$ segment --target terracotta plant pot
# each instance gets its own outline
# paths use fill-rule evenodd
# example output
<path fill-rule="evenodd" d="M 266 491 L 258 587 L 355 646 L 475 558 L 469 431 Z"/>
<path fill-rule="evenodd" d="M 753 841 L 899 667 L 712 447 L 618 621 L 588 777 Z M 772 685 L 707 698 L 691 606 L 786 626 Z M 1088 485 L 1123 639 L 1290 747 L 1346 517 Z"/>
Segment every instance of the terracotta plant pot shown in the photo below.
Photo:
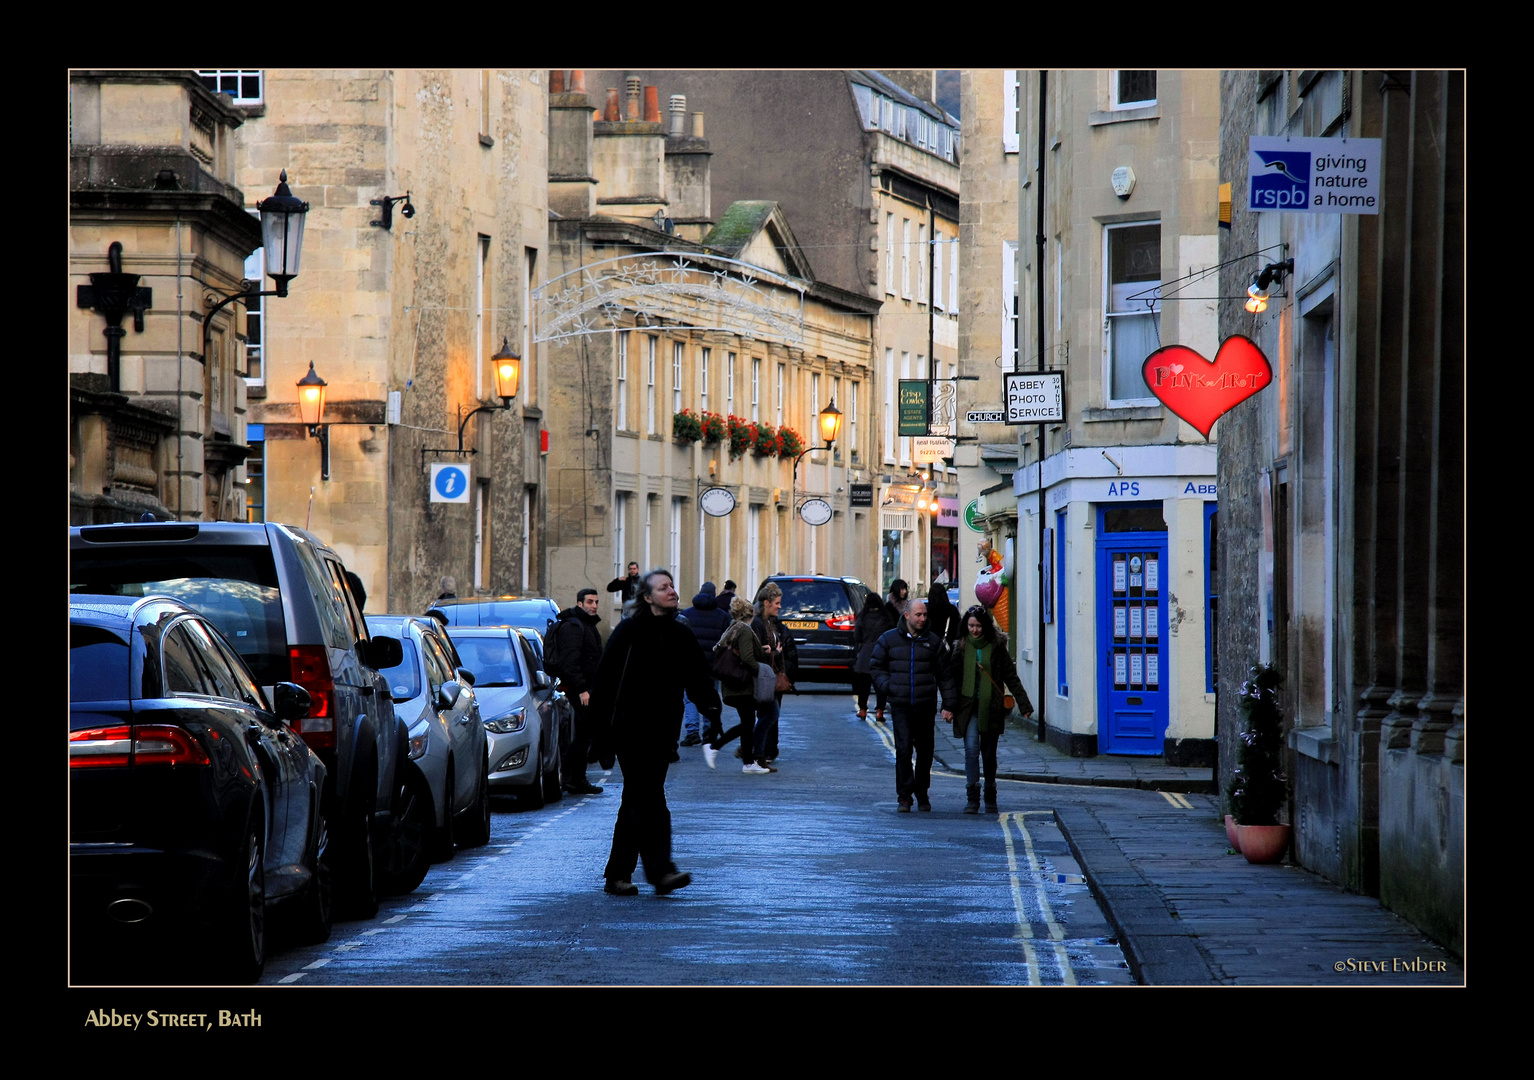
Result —
<path fill-rule="evenodd" d="M 1237 827 L 1233 815 L 1226 814 L 1224 819 L 1226 833 L 1230 847 L 1238 852 L 1241 850 Z"/>
<path fill-rule="evenodd" d="M 1251 864 L 1266 864 L 1279 862 L 1288 848 L 1290 825 L 1250 826 L 1237 824 L 1236 828 L 1241 852 Z"/>

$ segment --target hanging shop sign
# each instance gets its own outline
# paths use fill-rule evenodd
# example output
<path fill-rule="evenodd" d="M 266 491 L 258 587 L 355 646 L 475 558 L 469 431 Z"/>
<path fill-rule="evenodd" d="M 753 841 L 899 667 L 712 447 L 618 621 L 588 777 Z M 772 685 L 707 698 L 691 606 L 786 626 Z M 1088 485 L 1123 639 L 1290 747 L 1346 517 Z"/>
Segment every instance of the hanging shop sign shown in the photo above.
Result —
<path fill-rule="evenodd" d="M 982 533 L 986 531 L 983 517 L 980 512 L 980 500 L 977 498 L 969 502 L 964 508 L 962 517 L 966 527 L 975 532 Z"/>
<path fill-rule="evenodd" d="M 939 497 L 939 515 L 936 523 L 941 527 L 958 527 L 960 520 L 960 510 L 957 498 Z"/>
<path fill-rule="evenodd" d="M 452 463 L 433 463 L 430 467 L 430 502 L 468 503 L 470 499 L 470 476 L 468 467 L 464 464 Z"/>
<path fill-rule="evenodd" d="M 930 385 L 926 380 L 903 380 L 898 382 L 897 420 L 898 426 L 897 435 L 901 437 L 912 436 L 922 436 L 928 434 L 928 397 Z"/>
<path fill-rule="evenodd" d="M 972 411 L 966 412 L 966 421 L 971 424 L 982 423 L 1005 423 L 1007 414 L 1003 411 Z"/>
<path fill-rule="evenodd" d="M 719 487 L 711 487 L 702 492 L 699 498 L 699 502 L 705 514 L 715 517 L 728 516 L 733 510 L 736 504 L 736 500 L 733 494 L 725 488 Z"/>
<path fill-rule="evenodd" d="M 1009 425 L 1042 422 L 1064 422 L 1063 395 L 1063 372 L 1046 371 L 1031 373 L 1009 373 L 1004 375 L 1005 423 Z"/>
<path fill-rule="evenodd" d="M 873 484 L 859 484 L 855 483 L 849 486 L 849 505 L 853 507 L 871 507 L 873 503 Z"/>
<path fill-rule="evenodd" d="M 1299 212 L 1345 214 L 1379 214 L 1381 140 L 1376 138 L 1297 138 L 1252 136 L 1249 145 L 1249 208 L 1255 212 Z"/>
<path fill-rule="evenodd" d="M 1207 439 L 1216 420 L 1238 404 L 1267 386 L 1272 378 L 1270 365 L 1256 343 L 1236 334 L 1222 342 L 1214 361 L 1207 360 L 1194 350 L 1180 345 L 1165 346 L 1149 355 L 1142 366 L 1142 376 L 1149 389 L 1173 413 L 1194 427 Z"/>
<path fill-rule="evenodd" d="M 799 508 L 800 517 L 809 525 L 814 526 L 824 525 L 832 519 L 833 509 L 829 502 L 817 498 L 805 501 Z"/>
<path fill-rule="evenodd" d="M 941 462 L 953 456 L 955 444 L 951 439 L 933 436 L 917 436 L 912 440 L 912 460 L 918 464 L 929 464 Z"/>

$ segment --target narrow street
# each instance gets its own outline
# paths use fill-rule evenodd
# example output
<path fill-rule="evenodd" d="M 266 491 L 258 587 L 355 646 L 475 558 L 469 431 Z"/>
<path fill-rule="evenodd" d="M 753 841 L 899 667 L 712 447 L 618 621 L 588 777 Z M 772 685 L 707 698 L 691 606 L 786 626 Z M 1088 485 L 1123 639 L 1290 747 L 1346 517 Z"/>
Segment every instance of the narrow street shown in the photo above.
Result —
<path fill-rule="evenodd" d="M 1054 819 L 1053 803 L 1082 798 L 1082 789 L 1001 781 L 999 815 L 964 816 L 964 777 L 935 769 L 931 813 L 896 814 L 892 739 L 886 727 L 857 719 L 849 691 L 838 686 L 786 698 L 777 775 L 744 776 L 728 747 L 710 772 L 698 748 L 683 748 L 667 779 L 677 864 L 694 876 L 692 886 L 661 899 L 642 883 L 639 897 L 617 898 L 602 893 L 602 873 L 622 790 L 621 772 L 589 774 L 605 795 L 565 799 L 537 812 L 497 800 L 490 845 L 434 867 L 413 895 L 388 899 L 376 920 L 337 923 L 329 943 L 292 949 L 276 941 L 262 983 L 288 985 L 1080 985 L 1133 983 L 1129 968 Z M 1142 800 L 1149 811 L 1169 809 L 1163 795 L 1142 791 L 1096 791 L 1093 799 Z"/>

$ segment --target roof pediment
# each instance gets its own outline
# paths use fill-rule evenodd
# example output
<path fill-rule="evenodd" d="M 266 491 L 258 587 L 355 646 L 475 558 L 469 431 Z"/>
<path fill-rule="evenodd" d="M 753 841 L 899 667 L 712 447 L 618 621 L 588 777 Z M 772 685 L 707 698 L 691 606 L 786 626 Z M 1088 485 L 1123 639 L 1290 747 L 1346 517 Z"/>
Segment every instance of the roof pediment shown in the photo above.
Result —
<path fill-rule="evenodd" d="M 736 260 L 756 265 L 783 275 L 813 281 L 814 275 L 807 258 L 794 237 L 780 204 L 770 200 L 743 200 L 732 203 L 702 241 L 703 246 Z"/>

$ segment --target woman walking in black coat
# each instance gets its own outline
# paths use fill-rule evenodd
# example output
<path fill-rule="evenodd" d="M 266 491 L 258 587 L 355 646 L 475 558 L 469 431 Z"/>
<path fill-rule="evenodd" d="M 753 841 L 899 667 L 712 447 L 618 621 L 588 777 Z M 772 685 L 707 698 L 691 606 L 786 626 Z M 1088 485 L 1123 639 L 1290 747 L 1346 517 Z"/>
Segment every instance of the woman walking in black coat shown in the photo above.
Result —
<path fill-rule="evenodd" d="M 927 628 L 941 638 L 951 648 L 965 636 L 964 618 L 949 599 L 946 586 L 941 584 L 934 584 L 929 591 L 928 602 L 928 619 Z"/>
<path fill-rule="evenodd" d="M 966 636 L 957 656 L 959 707 L 955 714 L 955 737 L 964 737 L 967 805 L 964 814 L 979 813 L 981 792 L 979 769 L 981 757 L 984 762 L 984 795 L 987 813 L 997 813 L 997 744 L 1010 710 L 1004 699 L 1008 690 L 1013 694 L 1021 717 L 1032 716 L 1031 702 L 1017 675 L 1014 662 L 1003 642 L 999 640 L 990 613 L 977 604 L 965 613 Z"/>
<path fill-rule="evenodd" d="M 868 699 L 873 685 L 870 665 L 875 644 L 881 635 L 895 626 L 890 619 L 886 606 L 876 594 L 869 593 L 862 609 L 856 617 L 854 635 L 856 654 L 852 680 L 858 704 L 858 718 L 866 719 Z M 875 719 L 882 724 L 887 705 L 885 694 L 877 693 Z"/>

